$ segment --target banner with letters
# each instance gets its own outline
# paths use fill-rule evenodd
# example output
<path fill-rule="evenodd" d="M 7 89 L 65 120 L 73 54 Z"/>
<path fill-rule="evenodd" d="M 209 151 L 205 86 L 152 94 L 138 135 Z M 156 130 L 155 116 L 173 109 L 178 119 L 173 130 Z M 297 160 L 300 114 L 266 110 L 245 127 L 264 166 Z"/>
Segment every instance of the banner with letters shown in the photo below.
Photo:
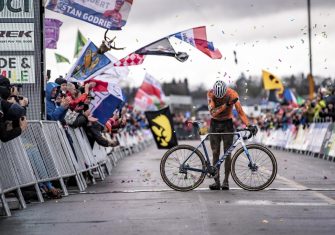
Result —
<path fill-rule="evenodd" d="M 119 30 L 125 25 L 130 11 L 132 6 L 133 0 L 49 0 L 49 1 L 46 7 L 47 9 L 87 22 L 106 29 L 113 30 Z"/>
<path fill-rule="evenodd" d="M 35 32 L 34 6 L 32 0 L 13 0 L 11 1 L 0 1 L 0 20 L 1 24 L 0 33 L 0 74 L 6 77 L 14 84 L 24 84 L 35 83 L 36 74 L 35 67 L 38 63 L 36 63 L 35 52 L 36 47 L 35 43 L 40 39 L 36 38 L 37 32 Z"/>

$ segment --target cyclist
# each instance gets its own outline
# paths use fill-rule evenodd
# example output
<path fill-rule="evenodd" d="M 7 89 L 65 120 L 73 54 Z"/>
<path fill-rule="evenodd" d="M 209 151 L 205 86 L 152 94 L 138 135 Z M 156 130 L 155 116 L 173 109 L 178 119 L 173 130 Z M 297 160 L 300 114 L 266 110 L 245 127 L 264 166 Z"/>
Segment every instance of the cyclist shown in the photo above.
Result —
<path fill-rule="evenodd" d="M 210 132 L 215 133 L 219 133 L 234 132 L 233 121 L 232 122 L 233 114 L 233 107 L 234 105 L 242 121 L 251 131 L 254 136 L 257 132 L 257 127 L 250 124 L 248 119 L 242 108 L 241 104 L 238 100 L 238 95 L 236 91 L 230 88 L 223 81 L 217 80 L 212 89 L 209 90 L 207 94 L 208 102 L 208 106 L 211 116 Z M 219 160 L 221 140 L 223 141 L 224 145 L 224 151 L 227 151 L 233 142 L 233 135 L 210 135 L 210 143 L 213 154 L 213 165 Z M 224 190 L 229 190 L 229 185 L 228 180 L 231 169 L 231 155 L 229 154 L 225 160 L 225 177 L 223 182 L 222 187 L 220 185 L 220 168 L 214 178 L 215 183 L 210 185 L 209 188 L 212 190 L 220 190 L 220 187 Z"/>

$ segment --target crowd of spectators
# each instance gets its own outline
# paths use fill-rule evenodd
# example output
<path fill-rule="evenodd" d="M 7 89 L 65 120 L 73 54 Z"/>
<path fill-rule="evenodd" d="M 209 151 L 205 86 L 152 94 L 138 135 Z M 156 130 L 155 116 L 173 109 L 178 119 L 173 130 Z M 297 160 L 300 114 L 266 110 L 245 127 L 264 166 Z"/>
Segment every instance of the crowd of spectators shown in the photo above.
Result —
<path fill-rule="evenodd" d="M 94 97 L 94 92 L 95 82 L 91 82 L 82 84 L 69 82 L 60 76 L 53 82 L 47 82 L 45 91 L 46 113 L 47 120 L 58 121 L 62 124 L 69 139 L 70 146 L 73 143 L 68 132 L 68 128 L 77 128 L 82 127 L 86 133 L 87 137 L 92 148 L 95 142 L 100 145 L 106 147 L 114 147 L 120 144 L 115 136 L 122 131 L 125 131 L 132 135 L 142 128 L 147 128 L 147 122 L 144 114 L 140 111 L 134 110 L 133 106 L 126 103 L 122 103 L 119 108 L 115 110 L 113 114 L 106 123 L 101 124 L 92 114 L 90 110 L 90 104 Z M 1 142 L 7 142 L 21 135 L 24 130 L 26 130 L 28 125 L 26 117 L 26 112 L 29 102 L 27 98 L 20 96 L 18 87 L 10 84 L 9 79 L 0 75 L 0 138 Z M 41 191 L 46 197 L 53 198 L 61 198 L 61 191 L 50 182 L 39 183 Z"/>
<path fill-rule="evenodd" d="M 277 107 L 273 110 L 267 110 L 257 117 L 252 118 L 253 122 L 258 125 L 261 130 L 277 129 L 282 128 L 284 131 L 292 125 L 297 127 L 302 124 L 303 128 L 308 127 L 310 123 L 315 122 L 335 122 L 335 91 L 333 90 L 321 89 L 313 100 L 306 99 L 303 103 L 299 105 L 285 102 L 277 105 Z"/>

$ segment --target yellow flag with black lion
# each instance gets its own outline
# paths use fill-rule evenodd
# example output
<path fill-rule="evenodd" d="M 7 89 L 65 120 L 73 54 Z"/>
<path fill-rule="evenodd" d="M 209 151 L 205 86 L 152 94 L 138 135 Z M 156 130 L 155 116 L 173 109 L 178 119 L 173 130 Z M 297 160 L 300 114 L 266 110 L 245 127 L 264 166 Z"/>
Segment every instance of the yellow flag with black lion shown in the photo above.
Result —
<path fill-rule="evenodd" d="M 177 145 L 178 145 L 176 134 L 175 134 L 173 126 L 173 122 L 169 107 L 164 108 L 157 111 L 146 111 L 145 114 L 149 124 L 149 127 L 154 137 L 158 149 L 169 149 Z"/>

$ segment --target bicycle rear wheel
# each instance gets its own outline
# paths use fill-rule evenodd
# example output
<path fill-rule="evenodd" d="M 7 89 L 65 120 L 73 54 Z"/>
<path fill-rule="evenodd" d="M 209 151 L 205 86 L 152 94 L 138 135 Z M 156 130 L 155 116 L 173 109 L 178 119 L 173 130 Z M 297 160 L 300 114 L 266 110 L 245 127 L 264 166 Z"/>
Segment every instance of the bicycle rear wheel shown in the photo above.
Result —
<path fill-rule="evenodd" d="M 178 191 L 188 191 L 198 187 L 202 183 L 205 178 L 205 174 L 204 172 L 206 167 L 205 160 L 202 154 L 199 150 L 192 146 L 188 145 L 179 145 L 171 149 L 166 152 L 161 160 L 160 171 L 163 181 L 171 188 Z M 203 172 L 193 171 L 186 168 L 193 168 L 197 169 Z M 182 163 L 191 155 L 191 156 L 184 164 L 185 168 L 182 167 Z"/>
<path fill-rule="evenodd" d="M 234 155 L 232 159 L 232 167 L 231 174 L 233 179 L 237 185 L 246 190 L 253 191 L 257 191 L 262 190 L 269 186 L 274 180 L 276 176 L 277 172 L 277 163 L 275 158 L 272 152 L 264 146 L 256 144 L 251 144 L 246 146 L 251 157 L 255 164 L 255 166 L 251 166 L 250 162 L 245 153 L 243 148 L 240 148 Z"/>

